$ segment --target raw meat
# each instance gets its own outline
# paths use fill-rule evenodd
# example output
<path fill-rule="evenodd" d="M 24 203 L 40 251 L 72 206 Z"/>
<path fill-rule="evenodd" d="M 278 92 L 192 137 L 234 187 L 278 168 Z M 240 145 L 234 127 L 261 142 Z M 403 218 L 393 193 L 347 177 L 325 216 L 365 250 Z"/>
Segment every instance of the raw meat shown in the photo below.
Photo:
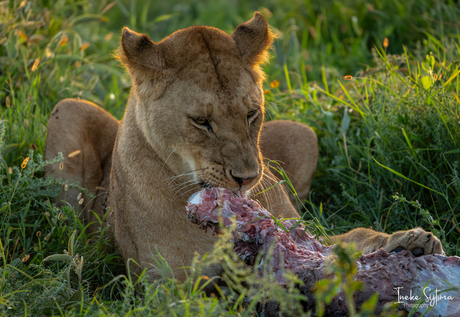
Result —
<path fill-rule="evenodd" d="M 236 219 L 236 229 L 233 234 L 234 249 L 240 258 L 251 266 L 259 252 L 265 253 L 270 246 L 274 247 L 272 269 L 279 283 L 283 285 L 282 267 L 298 275 L 305 283 L 301 290 L 307 298 L 305 310 L 314 310 L 315 306 L 311 287 L 319 280 L 328 277 L 325 272 L 325 259 L 332 252 L 332 248 L 324 245 L 311 235 L 300 225 L 288 232 L 276 225 L 269 212 L 264 209 L 255 201 L 244 198 L 242 193 L 235 194 L 224 188 L 206 188 L 191 196 L 186 207 L 188 218 L 205 229 L 220 232 L 219 219 L 226 228 Z M 460 258 L 437 255 L 429 255 L 414 257 L 409 250 L 390 254 L 381 249 L 373 253 L 362 256 L 356 261 L 358 269 L 356 278 L 364 283 L 365 287 L 353 295 L 357 308 L 377 291 L 379 295 L 376 313 L 380 313 L 385 303 L 400 301 L 400 308 L 409 312 L 416 301 L 415 297 L 421 295 L 423 304 L 418 307 L 417 314 L 419 315 L 432 306 L 433 308 L 424 316 L 460 316 Z M 325 316 L 346 316 L 348 313 L 344 295 L 339 293 L 326 308 Z M 276 315 L 276 305 L 263 306 L 265 316 Z M 290 220 L 281 222 L 286 228 L 290 228 L 297 222 Z M 441 290 L 450 290 L 441 293 Z M 282 265 L 280 259 L 284 260 Z M 429 281 L 428 286 L 424 285 Z"/>

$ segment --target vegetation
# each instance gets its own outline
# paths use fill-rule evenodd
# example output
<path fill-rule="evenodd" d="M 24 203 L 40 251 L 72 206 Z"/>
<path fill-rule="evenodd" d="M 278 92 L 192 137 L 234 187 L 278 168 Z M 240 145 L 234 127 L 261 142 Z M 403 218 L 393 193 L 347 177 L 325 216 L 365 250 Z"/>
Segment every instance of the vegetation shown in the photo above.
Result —
<path fill-rule="evenodd" d="M 156 42 L 175 30 L 196 24 L 212 25 L 231 33 L 238 24 L 250 18 L 255 10 L 260 10 L 279 33 L 271 63 L 265 67 L 269 80 L 266 84 L 267 120 L 286 119 L 307 123 L 316 130 L 320 145 L 320 161 L 303 219 L 336 234 L 361 226 L 389 232 L 420 226 L 435 233 L 441 240 L 448 255 L 459 255 L 460 154 L 459 45 L 459 6 L 454 0 L 358 1 L 239 1 L 127 1 L 11 0 L 0 2 L 0 214 L 0 311 L 2 315 L 207 315 L 253 315 L 256 303 L 277 299 L 286 311 L 300 310 L 300 296 L 294 287 L 298 281 L 291 275 L 286 292 L 267 277 L 261 280 L 234 258 L 225 239 L 213 253 L 193 264 L 192 276 L 183 284 L 167 279 L 151 285 L 143 278 L 136 282 L 124 276 L 118 253 L 111 251 L 109 238 L 102 227 L 98 237 L 88 237 L 73 208 L 56 206 L 49 201 L 59 193 L 59 184 L 45 178 L 43 157 L 47 120 L 54 105 L 61 99 L 75 97 L 91 100 L 121 119 L 130 88 L 129 77 L 111 56 L 117 46 L 122 25 L 146 33 Z M 204 295 L 203 286 L 211 280 L 201 276 L 202 284 L 197 283 L 201 266 L 214 262 L 225 263 L 228 288 L 220 296 Z M 326 302 L 331 286 L 338 285 L 351 294 L 358 286 L 348 281 L 353 271 L 346 262 L 354 257 L 339 247 L 339 260 L 334 270 L 339 278 L 332 284 L 320 283 L 317 297 Z M 167 272 L 167 263 L 159 264 Z M 371 309 L 360 313 L 369 316 Z"/>

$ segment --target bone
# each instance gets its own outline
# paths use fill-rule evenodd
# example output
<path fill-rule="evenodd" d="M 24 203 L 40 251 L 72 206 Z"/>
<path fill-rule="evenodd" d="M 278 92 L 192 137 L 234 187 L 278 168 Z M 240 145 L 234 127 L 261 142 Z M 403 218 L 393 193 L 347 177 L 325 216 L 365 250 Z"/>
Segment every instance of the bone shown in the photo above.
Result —
<path fill-rule="evenodd" d="M 287 233 L 276 225 L 269 212 L 262 208 L 256 201 L 245 198 L 242 193 L 235 194 L 224 188 L 206 188 L 192 195 L 189 200 L 186 209 L 189 220 L 204 229 L 218 233 L 222 225 L 227 228 L 236 220 L 236 227 L 233 233 L 234 250 L 245 263 L 253 265 L 258 253 L 267 254 L 268 248 L 273 247 L 271 269 L 280 285 L 284 285 L 282 270 L 287 270 L 299 276 L 304 283 L 300 290 L 308 299 L 304 305 L 305 310 L 311 310 L 315 315 L 315 305 L 312 287 L 318 280 L 331 277 L 326 274 L 327 257 L 332 254 L 332 247 L 325 246 L 314 236 L 310 235 L 301 224 Z M 460 258 L 455 256 L 427 255 L 416 257 L 409 251 L 405 250 L 397 253 L 388 253 L 381 249 L 369 254 L 360 256 L 356 261 L 357 269 L 356 278 L 364 283 L 364 288 L 353 295 L 357 309 L 376 292 L 379 294 L 375 313 L 379 314 L 386 303 L 399 302 L 399 309 L 409 311 L 417 301 L 416 297 L 422 298 L 421 305 L 417 306 L 416 317 L 426 312 L 425 316 L 460 316 Z M 340 292 L 326 308 L 325 316 L 348 316 L 348 311 L 344 294 Z M 260 312 L 267 316 L 278 316 L 277 305 L 259 305 Z M 296 222 L 295 220 L 281 221 L 285 228 L 291 228 Z"/>

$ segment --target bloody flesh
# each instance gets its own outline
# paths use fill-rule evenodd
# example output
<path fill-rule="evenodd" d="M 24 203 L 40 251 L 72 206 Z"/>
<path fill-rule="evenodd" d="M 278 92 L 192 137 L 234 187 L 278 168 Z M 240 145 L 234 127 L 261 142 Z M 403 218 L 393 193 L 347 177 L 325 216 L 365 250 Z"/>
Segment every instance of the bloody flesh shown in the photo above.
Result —
<path fill-rule="evenodd" d="M 188 218 L 203 228 L 219 232 L 219 219 L 226 228 L 236 219 L 236 228 L 233 234 L 234 250 L 242 260 L 249 264 L 253 264 L 256 257 L 259 253 L 265 254 L 270 246 L 274 248 L 272 253 L 273 261 L 272 270 L 280 284 L 284 285 L 282 269 L 289 270 L 300 277 L 305 283 L 301 290 L 307 298 L 305 306 L 307 310 L 314 309 L 314 298 L 310 288 L 319 280 L 328 277 L 325 270 L 326 258 L 333 250 L 322 244 L 301 225 L 288 232 L 276 225 L 269 212 L 264 209 L 255 201 L 245 198 L 242 193 L 235 194 L 228 190 L 220 188 L 206 188 L 192 195 L 186 207 Z M 437 255 L 429 255 L 414 257 L 410 251 L 402 251 L 398 253 L 390 254 L 381 249 L 376 252 L 359 257 L 356 264 L 358 269 L 356 278 L 364 283 L 364 289 L 354 294 L 356 308 L 378 291 L 379 297 L 375 313 L 379 313 L 385 303 L 400 302 L 400 308 L 410 311 L 417 295 L 422 298 L 422 303 L 416 313 L 421 314 L 430 307 L 434 307 L 424 316 L 460 316 L 460 258 Z M 339 293 L 326 308 L 326 316 L 347 316 L 347 308 L 343 294 Z M 280 222 L 287 228 L 291 228 L 296 222 L 292 220 Z M 276 312 L 264 311 L 265 315 L 275 315 Z M 449 288 L 450 291 L 439 293 Z"/>

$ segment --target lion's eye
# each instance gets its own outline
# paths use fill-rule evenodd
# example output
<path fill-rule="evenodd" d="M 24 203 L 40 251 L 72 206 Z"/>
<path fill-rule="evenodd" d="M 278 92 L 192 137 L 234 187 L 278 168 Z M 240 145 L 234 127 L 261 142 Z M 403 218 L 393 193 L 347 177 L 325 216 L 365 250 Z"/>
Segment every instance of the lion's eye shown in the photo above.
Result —
<path fill-rule="evenodd" d="M 200 118 L 195 118 L 194 120 L 197 124 L 202 125 L 210 124 L 209 123 L 207 119 L 203 117 L 198 117 Z"/>
<path fill-rule="evenodd" d="M 197 118 L 192 118 L 193 122 L 201 128 L 205 128 L 210 132 L 212 132 L 213 131 L 211 126 L 208 120 L 204 117 L 199 117 Z"/>
<path fill-rule="evenodd" d="M 248 120 L 256 116 L 257 114 L 257 110 L 251 110 L 248 114 L 247 119 L 248 117 Z"/>

